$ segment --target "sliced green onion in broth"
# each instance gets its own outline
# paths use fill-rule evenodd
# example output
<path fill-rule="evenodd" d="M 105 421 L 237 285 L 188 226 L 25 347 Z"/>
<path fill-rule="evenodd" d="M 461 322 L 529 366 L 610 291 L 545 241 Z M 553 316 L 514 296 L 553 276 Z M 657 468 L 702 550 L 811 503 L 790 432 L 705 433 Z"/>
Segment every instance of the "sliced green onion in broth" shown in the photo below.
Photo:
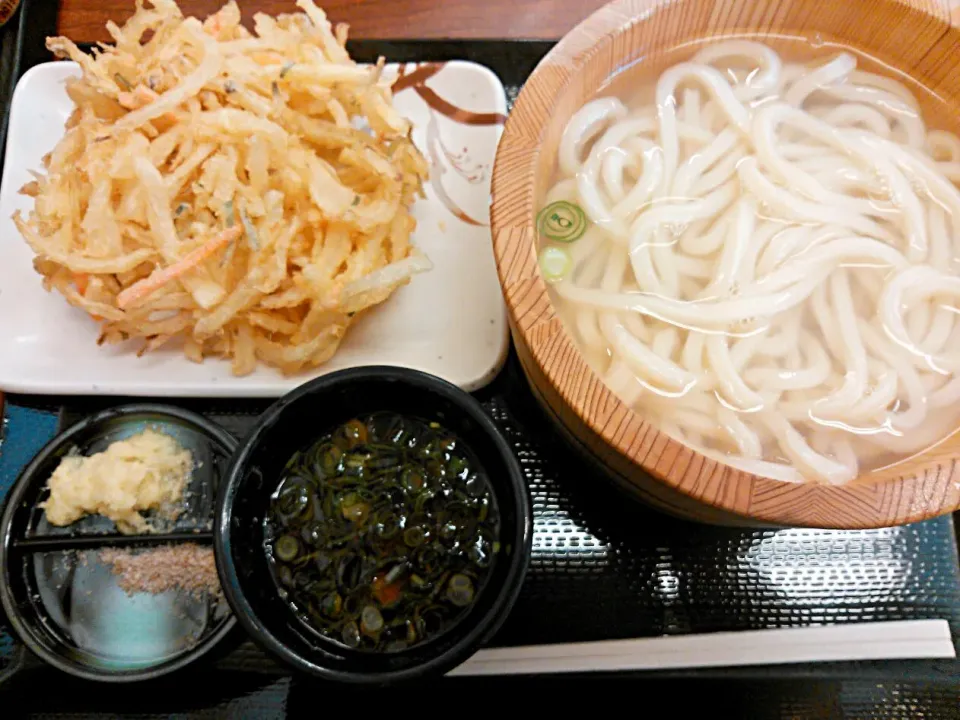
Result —
<path fill-rule="evenodd" d="M 564 279 L 572 269 L 573 263 L 572 259 L 568 251 L 564 248 L 553 246 L 548 246 L 541 251 L 539 258 L 539 265 L 544 278 L 549 283 L 555 283 Z"/>
<path fill-rule="evenodd" d="M 565 201 L 556 201 L 544 207 L 537 216 L 537 229 L 540 235 L 552 241 L 566 243 L 574 242 L 584 235 L 588 225 L 585 213 L 578 205 Z"/>

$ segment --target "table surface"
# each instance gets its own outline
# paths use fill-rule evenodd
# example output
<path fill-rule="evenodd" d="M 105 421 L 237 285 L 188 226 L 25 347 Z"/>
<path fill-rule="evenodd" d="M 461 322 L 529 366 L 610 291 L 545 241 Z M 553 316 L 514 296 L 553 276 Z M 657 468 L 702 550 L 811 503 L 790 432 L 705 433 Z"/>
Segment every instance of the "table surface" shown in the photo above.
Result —
<path fill-rule="evenodd" d="M 402 38 L 520 38 L 557 39 L 597 8 L 605 4 L 606 0 L 320 0 L 317 4 L 325 9 L 332 21 L 349 23 L 353 38 L 397 39 Z M 110 41 L 104 27 L 109 18 L 119 23 L 133 13 L 133 0 L 62 0 L 59 21 L 59 32 L 79 42 Z M 273 14 L 295 11 L 294 0 L 238 0 L 245 18 L 249 19 L 255 12 L 263 11 Z M 184 14 L 204 17 L 222 5 L 222 0 L 179 0 Z"/>

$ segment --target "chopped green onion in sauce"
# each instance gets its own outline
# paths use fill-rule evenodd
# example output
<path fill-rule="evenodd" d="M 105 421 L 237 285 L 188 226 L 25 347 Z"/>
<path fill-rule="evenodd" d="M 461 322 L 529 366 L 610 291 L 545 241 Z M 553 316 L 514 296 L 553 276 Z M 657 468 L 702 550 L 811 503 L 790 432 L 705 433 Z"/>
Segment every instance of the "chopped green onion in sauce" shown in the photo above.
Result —
<path fill-rule="evenodd" d="M 291 458 L 272 497 L 264 524 L 267 556 L 280 594 L 302 622 L 334 642 L 363 651 L 394 652 L 422 643 L 447 631 L 468 613 L 487 583 L 499 552 L 499 512 L 490 484 L 476 457 L 464 443 L 442 426 L 391 413 L 379 413 L 348 421 L 325 433 Z"/>
<path fill-rule="evenodd" d="M 277 558 L 283 561 L 289 562 L 295 559 L 299 551 L 299 544 L 295 537 L 288 535 L 284 535 L 277 540 L 274 546 L 274 552 Z"/>

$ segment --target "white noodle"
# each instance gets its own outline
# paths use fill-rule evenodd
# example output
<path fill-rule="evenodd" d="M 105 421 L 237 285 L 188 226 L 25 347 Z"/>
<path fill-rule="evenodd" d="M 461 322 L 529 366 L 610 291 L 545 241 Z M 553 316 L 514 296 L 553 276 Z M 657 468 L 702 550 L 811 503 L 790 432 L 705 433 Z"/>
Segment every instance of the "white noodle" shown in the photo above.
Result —
<path fill-rule="evenodd" d="M 755 41 L 735 40 L 705 46 L 690 60 L 664 71 L 652 92 L 656 103 L 631 110 L 613 96 L 587 103 L 568 123 L 558 148 L 560 177 L 545 199 L 579 203 L 591 221 L 588 232 L 569 248 L 573 270 L 553 286 L 589 362 L 623 400 L 702 453 L 738 469 L 787 482 L 845 483 L 864 471 L 927 448 L 955 430 L 960 417 L 960 261 L 960 138 L 948 131 L 927 129 L 911 91 L 897 80 L 857 69 L 857 57 L 845 52 L 815 67 L 783 62 L 774 50 Z"/>

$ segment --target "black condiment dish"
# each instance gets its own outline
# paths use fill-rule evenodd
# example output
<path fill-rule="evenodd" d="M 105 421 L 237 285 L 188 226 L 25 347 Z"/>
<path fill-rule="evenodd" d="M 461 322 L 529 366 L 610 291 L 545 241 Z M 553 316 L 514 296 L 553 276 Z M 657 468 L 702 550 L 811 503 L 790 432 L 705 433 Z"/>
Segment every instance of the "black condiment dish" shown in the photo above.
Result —
<path fill-rule="evenodd" d="M 403 368 L 369 367 L 341 371 L 312 380 L 279 400 L 263 414 L 232 460 L 219 493 L 214 539 L 222 589 L 242 626 L 266 650 L 298 670 L 326 679 L 355 683 L 380 684 L 412 680 L 443 673 L 462 663 L 500 627 L 516 600 L 530 559 L 532 536 L 531 505 L 517 459 L 489 416 L 469 394 L 434 376 Z M 354 417 L 385 411 L 439 423 L 470 447 L 483 466 L 499 505 L 501 550 L 485 586 L 467 616 L 431 641 L 397 652 L 381 653 L 353 650 L 311 631 L 279 594 L 266 555 L 264 521 L 272 494 L 276 489 L 290 458 L 330 429 Z"/>
<path fill-rule="evenodd" d="M 0 522 L 0 601 L 14 631 L 32 652 L 61 671 L 93 681 L 126 682 L 152 679 L 174 671 L 216 651 L 225 650 L 236 622 L 222 596 L 193 596 L 175 590 L 155 595 L 125 593 L 98 554 L 102 548 L 138 548 L 185 542 L 210 545 L 217 486 L 238 443 L 225 429 L 197 414 L 174 406 L 143 403 L 116 407 L 88 416 L 51 439 L 24 469 L 8 494 Z M 40 505 L 48 496 L 47 481 L 66 454 L 92 455 L 149 427 L 170 435 L 193 454 L 194 465 L 180 516 L 159 534 L 121 536 L 110 519 L 90 515 L 66 527 L 50 526 Z"/>

